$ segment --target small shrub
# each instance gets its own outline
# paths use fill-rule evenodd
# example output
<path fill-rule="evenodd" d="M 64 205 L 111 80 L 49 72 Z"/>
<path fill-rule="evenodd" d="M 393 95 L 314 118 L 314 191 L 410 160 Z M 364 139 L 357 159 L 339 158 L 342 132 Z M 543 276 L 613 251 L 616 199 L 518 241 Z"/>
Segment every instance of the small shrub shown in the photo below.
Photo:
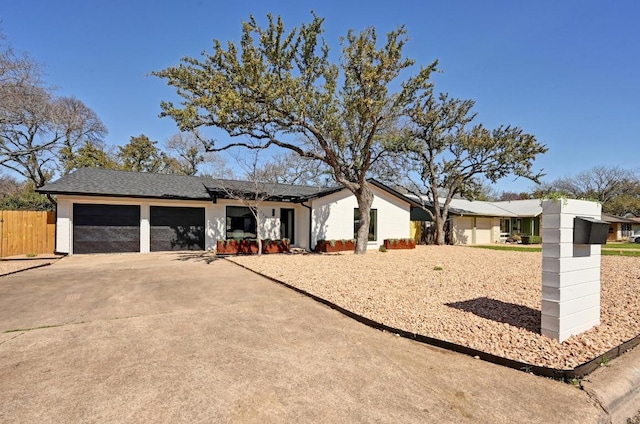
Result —
<path fill-rule="evenodd" d="M 387 252 L 387 250 L 385 246 L 384 245 L 380 245 L 379 247 L 379 251 L 382 252 Z"/>
<path fill-rule="evenodd" d="M 443 265 L 439 264 L 437 265 L 435 265 L 433 269 L 434 270 L 438 271 L 442 271 L 444 269 Z"/>
<path fill-rule="evenodd" d="M 38 256 L 37 255 L 36 253 L 29 253 L 25 255 L 28 257 L 31 258 Z"/>
<path fill-rule="evenodd" d="M 530 236 L 529 239 L 529 243 L 532 244 L 541 244 L 542 242 L 542 237 L 540 236 Z"/>
<path fill-rule="evenodd" d="M 570 379 L 568 379 L 569 384 L 570 384 L 577 388 L 582 388 L 582 379 L 578 377 L 574 377 Z"/>

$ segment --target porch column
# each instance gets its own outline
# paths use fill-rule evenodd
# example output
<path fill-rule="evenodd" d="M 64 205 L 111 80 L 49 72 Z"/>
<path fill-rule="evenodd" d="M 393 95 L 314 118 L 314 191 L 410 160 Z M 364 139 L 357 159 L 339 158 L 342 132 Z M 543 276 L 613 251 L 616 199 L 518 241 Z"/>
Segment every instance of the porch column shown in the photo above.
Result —
<path fill-rule="evenodd" d="M 140 206 L 140 253 L 150 253 L 150 207 L 149 203 L 142 203 Z"/>

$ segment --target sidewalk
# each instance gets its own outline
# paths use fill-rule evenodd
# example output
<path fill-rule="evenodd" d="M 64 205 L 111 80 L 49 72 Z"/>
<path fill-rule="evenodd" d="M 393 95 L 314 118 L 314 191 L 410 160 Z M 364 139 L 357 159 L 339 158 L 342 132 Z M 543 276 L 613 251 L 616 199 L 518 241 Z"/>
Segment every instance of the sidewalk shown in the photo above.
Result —
<path fill-rule="evenodd" d="M 640 424 L 640 347 L 637 347 L 598 369 L 586 377 L 582 383 L 583 388 L 591 397 L 597 401 L 608 414 L 613 424 L 619 423 L 628 424 Z"/>

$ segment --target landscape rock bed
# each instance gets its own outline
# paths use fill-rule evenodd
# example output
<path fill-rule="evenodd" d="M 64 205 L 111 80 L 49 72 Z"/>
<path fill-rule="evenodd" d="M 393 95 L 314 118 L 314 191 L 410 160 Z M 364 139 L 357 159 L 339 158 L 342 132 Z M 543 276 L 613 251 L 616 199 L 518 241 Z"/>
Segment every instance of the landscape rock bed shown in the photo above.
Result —
<path fill-rule="evenodd" d="M 459 246 L 419 246 L 415 249 L 385 252 L 369 251 L 365 256 L 350 253 L 235 257 L 230 259 L 248 268 L 318 296 L 355 313 L 388 326 L 458 344 L 506 358 L 534 365 L 562 369 L 571 369 L 595 358 L 616 346 L 640 334 L 640 257 L 602 256 L 602 272 L 601 325 L 561 343 L 540 334 L 541 274 L 541 253 L 485 250 Z"/>

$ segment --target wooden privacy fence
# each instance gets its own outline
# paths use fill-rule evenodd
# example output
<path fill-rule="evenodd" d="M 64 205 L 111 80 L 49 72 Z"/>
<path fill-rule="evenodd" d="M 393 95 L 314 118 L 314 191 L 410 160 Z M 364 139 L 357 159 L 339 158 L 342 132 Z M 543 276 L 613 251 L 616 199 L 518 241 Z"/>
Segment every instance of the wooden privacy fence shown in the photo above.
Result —
<path fill-rule="evenodd" d="M 0 257 L 4 257 L 17 255 L 40 254 L 50 254 L 54 252 L 55 246 L 55 212 L 39 211 L 18 211 L 2 210 L 0 213 Z"/>

